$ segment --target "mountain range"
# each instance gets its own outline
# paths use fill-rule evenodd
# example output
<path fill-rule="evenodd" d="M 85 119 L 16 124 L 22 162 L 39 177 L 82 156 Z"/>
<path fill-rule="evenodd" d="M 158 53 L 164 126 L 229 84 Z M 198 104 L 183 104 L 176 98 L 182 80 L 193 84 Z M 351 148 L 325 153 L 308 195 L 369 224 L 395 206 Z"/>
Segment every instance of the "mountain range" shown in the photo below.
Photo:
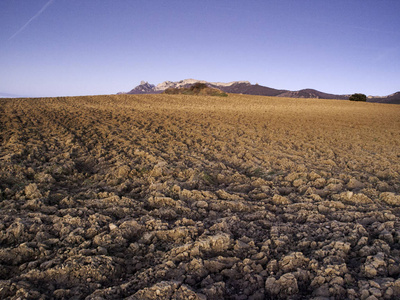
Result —
<path fill-rule="evenodd" d="M 157 94 L 161 93 L 168 88 L 187 88 L 197 82 L 204 83 L 211 87 L 220 89 L 224 92 L 229 93 L 269 96 L 299 98 L 312 98 L 331 99 L 348 100 L 350 95 L 341 95 L 325 93 L 314 89 L 304 89 L 295 91 L 276 89 L 256 84 L 252 84 L 247 81 L 236 81 L 227 83 L 215 82 L 209 82 L 202 80 L 187 79 L 175 82 L 169 81 L 165 81 L 157 85 L 151 84 L 147 82 L 143 81 L 137 86 L 127 93 L 120 93 L 123 94 Z M 395 93 L 384 97 L 373 96 L 369 96 L 367 102 L 387 103 L 400 104 L 400 92 Z"/>

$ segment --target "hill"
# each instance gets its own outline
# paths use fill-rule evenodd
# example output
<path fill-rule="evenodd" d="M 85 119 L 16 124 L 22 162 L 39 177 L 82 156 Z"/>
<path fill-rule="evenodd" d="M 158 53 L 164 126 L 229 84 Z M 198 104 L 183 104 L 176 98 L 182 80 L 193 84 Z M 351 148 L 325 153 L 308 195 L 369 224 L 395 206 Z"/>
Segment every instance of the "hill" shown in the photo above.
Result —
<path fill-rule="evenodd" d="M 252 95 L 273 96 L 278 96 L 287 91 L 285 90 L 279 90 L 263 86 L 257 84 L 253 85 L 248 82 L 234 82 L 229 85 L 223 86 L 222 86 L 214 85 L 225 92 L 230 93 L 245 94 Z"/>
<path fill-rule="evenodd" d="M 385 97 L 368 97 L 367 102 L 381 103 L 394 104 L 400 104 L 400 92 L 396 92 L 396 93 L 389 95 Z"/>
<path fill-rule="evenodd" d="M 302 89 L 304 90 L 294 91 L 287 91 L 277 96 L 281 97 L 300 98 L 308 98 L 327 99 L 333 99 L 348 100 L 349 96 L 347 95 L 338 95 L 321 92 L 314 89 Z"/>
<path fill-rule="evenodd" d="M 213 96 L 225 97 L 229 95 L 219 89 L 210 87 L 203 83 L 198 82 L 188 87 L 174 88 L 168 88 L 162 93 L 167 94 L 175 94 L 192 95 Z"/>

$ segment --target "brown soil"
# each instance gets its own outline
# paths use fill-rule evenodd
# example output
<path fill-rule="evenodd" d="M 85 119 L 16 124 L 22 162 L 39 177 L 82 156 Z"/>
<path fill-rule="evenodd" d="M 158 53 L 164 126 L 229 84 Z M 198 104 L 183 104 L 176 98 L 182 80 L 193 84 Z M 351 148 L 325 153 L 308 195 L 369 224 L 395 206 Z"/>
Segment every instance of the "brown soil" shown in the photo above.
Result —
<path fill-rule="evenodd" d="M 400 292 L 400 107 L 390 105 L 323 100 L 309 100 L 232 95 L 226 98 L 176 95 L 127 95 L 34 99 L 0 99 L 0 299 L 311 299 L 399 299 Z"/>

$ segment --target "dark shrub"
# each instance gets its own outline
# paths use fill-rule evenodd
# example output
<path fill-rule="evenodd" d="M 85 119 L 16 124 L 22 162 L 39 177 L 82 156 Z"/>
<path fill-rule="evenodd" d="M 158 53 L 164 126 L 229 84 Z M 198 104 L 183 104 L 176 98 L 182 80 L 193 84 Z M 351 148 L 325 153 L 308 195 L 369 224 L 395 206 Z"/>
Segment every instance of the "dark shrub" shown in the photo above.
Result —
<path fill-rule="evenodd" d="M 356 93 L 352 95 L 349 98 L 350 101 L 362 101 L 366 102 L 367 98 L 368 97 L 364 94 L 358 93 Z"/>

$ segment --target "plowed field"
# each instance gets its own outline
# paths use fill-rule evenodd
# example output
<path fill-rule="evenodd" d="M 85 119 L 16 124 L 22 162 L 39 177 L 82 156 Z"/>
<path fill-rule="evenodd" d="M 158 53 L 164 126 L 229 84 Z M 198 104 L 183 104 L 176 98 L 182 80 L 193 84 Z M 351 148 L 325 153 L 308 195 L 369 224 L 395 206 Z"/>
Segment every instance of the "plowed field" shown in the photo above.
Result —
<path fill-rule="evenodd" d="M 330 299 L 400 299 L 400 106 L 332 100 L 293 99 L 232 95 L 225 98 L 175 95 L 117 95 L 107 96 L 30 99 L 0 99 L 0 299 L 11 299 Z"/>

